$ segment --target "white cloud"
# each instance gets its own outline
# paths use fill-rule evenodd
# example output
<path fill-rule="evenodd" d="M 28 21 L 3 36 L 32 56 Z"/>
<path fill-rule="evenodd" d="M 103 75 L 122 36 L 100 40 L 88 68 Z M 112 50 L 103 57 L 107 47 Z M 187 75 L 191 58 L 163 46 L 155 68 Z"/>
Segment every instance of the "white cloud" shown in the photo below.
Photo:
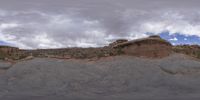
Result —
<path fill-rule="evenodd" d="M 3 30 L 5 29 L 12 28 L 19 26 L 19 24 L 13 23 L 3 23 L 1 24 L 0 25 L 0 29 Z"/>
<path fill-rule="evenodd" d="M 179 33 L 187 36 L 191 35 L 195 35 L 200 37 L 200 11 L 199 0 L 183 0 L 181 4 L 179 0 L 155 0 L 155 2 L 151 1 L 143 0 L 119 0 L 115 1 L 111 0 L 84 0 L 84 2 L 77 0 L 72 1 L 68 0 L 61 0 L 49 2 L 49 0 L 43 0 L 39 2 L 36 0 L 32 0 L 21 2 L 13 0 L 5 0 L 0 2 L 0 40 L 10 43 L 21 48 L 51 48 L 70 47 L 79 46 L 84 47 L 99 46 L 103 46 L 107 44 L 116 39 L 125 38 L 130 40 L 149 36 L 145 33 L 161 34 L 160 33 L 168 31 L 170 34 L 174 34 Z M 147 1 L 149 5 L 144 5 Z M 30 5 L 23 6 L 27 4 Z"/>
<path fill-rule="evenodd" d="M 167 25 L 169 24 L 166 22 L 145 22 L 147 23 L 143 23 L 141 26 L 141 31 L 142 29 L 143 33 L 148 32 L 156 34 L 158 34 L 162 32 L 167 31 L 167 28 L 171 27 Z"/>
<path fill-rule="evenodd" d="M 169 40 L 171 41 L 177 41 L 179 40 L 175 37 L 171 39 Z"/>
<path fill-rule="evenodd" d="M 195 35 L 200 37 L 200 24 L 195 24 L 190 22 L 192 21 L 188 20 L 185 20 L 183 15 L 176 13 L 170 13 L 170 16 L 169 13 L 167 13 L 167 16 L 164 14 L 165 15 L 160 18 L 158 16 L 157 18 L 162 20 L 153 20 L 142 23 L 141 24 L 141 29 L 143 29 L 142 32 L 148 32 L 152 33 L 157 34 L 164 32 L 166 32 L 166 31 L 170 33 L 171 34 L 175 34 L 177 33 L 182 34 L 187 36 L 188 35 Z"/>
<path fill-rule="evenodd" d="M 95 21 L 89 20 L 84 20 L 77 18 L 70 18 L 69 16 L 65 15 L 48 15 L 50 16 L 45 15 L 45 17 L 48 21 L 44 23 L 37 22 L 36 20 L 33 24 L 33 22 L 28 22 L 24 23 L 22 22 L 18 22 L 21 24 L 9 23 L 4 23 L 0 24 L 0 40 L 2 40 L 19 47 L 22 48 L 30 49 L 35 48 L 53 48 L 72 47 L 77 47 L 75 46 L 82 47 L 94 47 L 101 46 L 105 45 L 105 39 L 106 35 L 104 29 L 101 28 L 101 24 L 98 21 L 94 20 Z"/>
<path fill-rule="evenodd" d="M 155 19 L 148 19 L 141 21 L 136 24 L 132 23 L 128 26 L 130 30 L 123 34 L 114 34 L 108 33 L 107 28 L 104 27 L 104 23 L 98 20 L 87 20 L 83 18 L 69 16 L 67 15 L 48 15 L 41 12 L 36 14 L 41 14 L 41 19 L 48 20 L 42 23 L 40 21 L 36 21 L 26 22 L 18 21 L 18 23 L 13 22 L 5 23 L 0 24 L 0 32 L 1 37 L 0 39 L 7 42 L 20 47 L 21 48 L 55 48 L 80 46 L 83 47 L 91 47 L 102 46 L 107 44 L 111 41 L 116 39 L 125 38 L 130 40 L 149 36 L 144 33 L 151 33 L 158 34 L 167 31 L 171 34 L 179 33 L 185 35 L 193 35 L 200 36 L 200 24 L 192 24 L 189 20 L 184 20 L 184 16 L 176 12 L 177 13 L 156 13 L 159 14 L 163 14 L 163 16 L 158 17 Z M 175 37 L 172 41 L 178 41 Z"/>
<path fill-rule="evenodd" d="M 185 38 L 183 39 L 186 41 L 189 39 Z"/>

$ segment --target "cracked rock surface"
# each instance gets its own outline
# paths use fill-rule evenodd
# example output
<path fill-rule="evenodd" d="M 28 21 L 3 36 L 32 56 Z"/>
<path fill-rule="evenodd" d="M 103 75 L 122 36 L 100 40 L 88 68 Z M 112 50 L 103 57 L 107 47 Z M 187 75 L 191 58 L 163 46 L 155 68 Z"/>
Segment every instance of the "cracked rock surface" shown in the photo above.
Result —
<path fill-rule="evenodd" d="M 186 56 L 179 54 L 175 54 L 168 57 L 160 59 L 152 59 L 140 58 L 128 56 L 122 56 L 110 57 L 91 62 L 92 61 L 78 60 L 66 60 L 43 58 L 36 58 L 31 60 L 19 62 L 14 65 L 6 71 L 6 73 L 0 76 L 0 100 L 78 100 L 113 100 L 131 100 L 135 99 L 140 100 L 165 100 L 174 99 L 178 100 L 199 99 L 200 87 L 200 61 L 192 59 Z"/>

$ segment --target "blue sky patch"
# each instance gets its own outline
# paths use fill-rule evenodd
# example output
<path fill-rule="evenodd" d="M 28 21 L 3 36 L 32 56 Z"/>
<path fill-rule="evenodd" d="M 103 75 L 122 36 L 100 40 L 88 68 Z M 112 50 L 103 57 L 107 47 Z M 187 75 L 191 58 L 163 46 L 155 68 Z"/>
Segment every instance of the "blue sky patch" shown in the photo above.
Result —
<path fill-rule="evenodd" d="M 164 39 L 168 40 L 170 42 L 174 45 L 187 44 L 196 44 L 200 45 L 200 37 L 194 35 L 190 36 L 188 36 L 182 35 L 178 33 L 170 35 L 168 32 L 163 32 L 165 33 L 161 33 L 160 36 Z"/>
<path fill-rule="evenodd" d="M 0 45 L 10 45 L 11 47 L 11 44 L 5 42 L 0 40 Z"/>

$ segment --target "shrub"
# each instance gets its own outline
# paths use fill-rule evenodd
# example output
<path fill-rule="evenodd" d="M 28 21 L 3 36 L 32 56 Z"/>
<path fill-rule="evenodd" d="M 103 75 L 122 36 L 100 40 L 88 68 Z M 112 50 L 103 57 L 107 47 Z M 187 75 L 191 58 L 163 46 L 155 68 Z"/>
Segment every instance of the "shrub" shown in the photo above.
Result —
<path fill-rule="evenodd" d="M 197 58 L 200 58 L 200 51 L 198 51 L 197 54 Z"/>
<path fill-rule="evenodd" d="M 6 58 L 7 56 L 8 58 L 8 55 L 1 51 L 0 52 L 0 59 L 2 60 Z"/>

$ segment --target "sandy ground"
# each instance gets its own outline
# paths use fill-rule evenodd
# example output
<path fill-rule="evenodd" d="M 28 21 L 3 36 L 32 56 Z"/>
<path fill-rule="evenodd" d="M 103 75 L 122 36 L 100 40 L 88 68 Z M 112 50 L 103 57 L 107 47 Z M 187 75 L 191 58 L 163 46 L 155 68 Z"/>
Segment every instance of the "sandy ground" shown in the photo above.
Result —
<path fill-rule="evenodd" d="M 109 58 L 102 59 L 95 61 L 67 60 L 63 60 L 43 58 L 36 58 L 31 60 L 19 62 L 14 65 L 4 74 L 0 76 L 0 100 L 112 100 L 170 100 L 200 100 L 200 62 L 183 55 L 179 54 L 175 54 L 168 57 L 161 59 L 151 59 L 139 58 L 128 56 L 120 56 Z"/>

